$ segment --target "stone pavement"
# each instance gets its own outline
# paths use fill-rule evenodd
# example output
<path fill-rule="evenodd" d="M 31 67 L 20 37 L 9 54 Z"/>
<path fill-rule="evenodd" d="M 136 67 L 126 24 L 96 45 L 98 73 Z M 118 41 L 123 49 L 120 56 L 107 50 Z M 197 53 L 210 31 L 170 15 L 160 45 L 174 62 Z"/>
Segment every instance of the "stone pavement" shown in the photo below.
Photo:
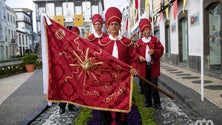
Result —
<path fill-rule="evenodd" d="M 181 104 L 177 102 L 174 101 L 176 100 L 172 100 L 162 95 L 160 99 L 161 101 L 162 110 L 155 110 L 154 114 L 155 120 L 158 125 L 193 125 L 198 117 L 199 116 L 194 116 L 190 115 L 190 113 L 182 111 L 185 109 L 183 108 L 181 108 Z"/>
<path fill-rule="evenodd" d="M 169 90 L 174 95 L 176 100 L 180 102 L 182 107 L 186 107 L 184 111 L 184 112 L 193 113 L 191 114 L 195 116 L 199 116 L 199 117 L 196 122 L 200 122 L 205 121 L 209 123 L 213 122 L 214 124 L 215 125 L 221 125 L 222 123 L 222 119 L 221 121 L 222 115 L 222 80 L 218 79 L 212 77 L 204 76 L 204 97 L 205 97 L 204 101 L 201 101 L 200 88 L 200 73 L 199 73 L 182 68 L 168 64 L 164 63 L 161 63 L 161 75 L 159 78 L 160 83 Z"/>
<path fill-rule="evenodd" d="M 155 111 L 156 120 L 158 124 L 169 125 L 178 124 L 183 125 L 187 125 L 201 122 L 205 120 L 205 123 L 209 123 L 213 122 L 216 125 L 222 125 L 221 117 L 222 119 L 222 95 L 222 84 L 221 80 L 206 76 L 205 77 L 205 92 L 204 90 L 205 100 L 201 102 L 200 91 L 200 74 L 186 69 L 174 66 L 169 64 L 161 63 L 161 75 L 159 78 L 160 87 L 166 89 L 175 96 L 175 100 L 171 100 L 167 97 L 161 94 L 161 99 L 163 110 L 159 111 Z M 58 108 L 57 104 L 53 104 L 51 107 L 47 107 L 47 103 L 45 99 L 45 95 L 43 94 L 42 77 L 42 70 L 40 69 L 32 73 L 24 73 L 0 79 L 0 125 L 49 125 L 53 124 L 57 125 L 64 124 L 72 125 L 74 118 L 78 116 L 78 112 L 70 112 L 68 111 L 64 114 L 60 115 L 58 112 L 59 108 Z"/>
<path fill-rule="evenodd" d="M 15 75 L 0 79 L 0 98 L 1 102 L 0 109 L 0 125 L 25 125 L 27 124 L 39 114 L 47 106 L 47 104 L 45 100 L 45 95 L 43 94 L 42 75 L 42 70 L 36 70 L 35 72 L 29 73 L 23 73 L 16 75 Z"/>
<path fill-rule="evenodd" d="M 19 87 L 32 75 L 34 74 L 32 73 L 24 73 L 20 74 L 4 78 L 0 79 L 0 105 L 2 104 L 4 100 L 8 98 L 11 94 L 12 93 Z"/>
<path fill-rule="evenodd" d="M 31 121 L 30 121 L 29 125 L 73 125 L 74 120 L 78 115 L 80 110 L 76 112 L 73 112 L 69 111 L 67 107 L 66 108 L 66 112 L 64 114 L 60 114 L 59 112 L 59 108 L 58 104 L 56 104 L 54 103 L 53 105 L 46 108 L 44 112 L 43 112 L 37 117 Z"/>
<path fill-rule="evenodd" d="M 155 119 L 158 125 L 172 125 L 176 123 L 179 125 L 189 125 L 193 123 L 200 116 L 196 115 L 194 116 L 189 114 L 193 114 L 192 111 L 189 113 L 182 111 L 180 107 L 181 104 L 177 102 L 174 100 L 172 100 L 165 96 L 161 94 L 161 104 L 163 109 L 161 110 L 155 110 Z M 78 116 L 79 112 L 69 112 L 66 106 L 66 112 L 63 114 L 59 114 L 59 108 L 57 104 L 53 104 L 52 106 L 46 108 L 37 118 L 32 121 L 31 121 L 29 125 L 65 125 L 73 125 L 75 121 L 74 121 L 77 116 Z M 135 82 L 138 83 L 138 78 L 135 77 Z M 160 85 L 160 87 L 166 90 L 167 89 L 163 87 L 165 86 Z"/>

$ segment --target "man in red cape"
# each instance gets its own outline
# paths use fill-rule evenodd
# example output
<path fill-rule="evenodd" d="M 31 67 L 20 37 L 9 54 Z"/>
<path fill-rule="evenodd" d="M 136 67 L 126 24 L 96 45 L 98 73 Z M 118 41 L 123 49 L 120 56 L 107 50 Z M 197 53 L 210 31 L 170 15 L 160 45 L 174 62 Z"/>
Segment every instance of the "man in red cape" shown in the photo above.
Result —
<path fill-rule="evenodd" d="M 88 35 L 86 39 L 90 42 L 95 43 L 93 44 L 98 45 L 98 41 L 99 42 L 103 39 L 109 35 L 105 33 L 102 31 L 103 24 L 103 20 L 101 15 L 99 14 L 94 14 L 92 17 L 92 21 L 93 27 L 95 31 L 95 32 L 89 35 Z"/>
<path fill-rule="evenodd" d="M 150 81 L 156 86 L 158 86 L 158 78 L 160 75 L 160 59 L 163 54 L 164 50 L 164 49 L 160 41 L 155 36 L 151 35 L 152 28 L 151 21 L 151 20 L 144 18 L 142 19 L 141 19 L 139 23 L 140 31 L 143 36 L 143 37 L 138 40 L 136 44 L 137 44 L 136 48 L 137 52 L 138 55 L 136 57 L 140 63 L 138 72 L 139 71 L 140 71 L 139 74 L 144 78 L 145 78 Z M 159 110 L 161 110 L 161 104 L 160 100 L 159 91 L 146 83 L 143 81 L 141 81 L 142 89 L 143 89 L 143 93 L 145 97 L 145 107 L 151 107 L 154 105 L 155 108 Z"/>
<path fill-rule="evenodd" d="M 129 74 L 132 67 L 122 61 L 115 58 L 105 51 L 80 37 L 74 34 L 70 31 L 64 27 L 49 19 L 45 17 L 46 35 L 42 33 L 42 37 L 47 36 L 45 45 L 46 45 L 47 58 L 42 60 L 45 62 L 48 62 L 46 67 L 43 64 L 43 68 L 46 68 L 48 80 L 48 92 L 47 97 L 48 101 L 55 102 L 66 102 L 81 106 L 99 110 L 123 112 L 127 113 L 131 110 L 131 106 L 132 91 L 133 75 Z"/>
<path fill-rule="evenodd" d="M 106 22 L 106 26 L 109 33 L 109 36 L 101 40 L 101 42 L 99 42 L 99 45 L 102 49 L 107 51 L 111 55 L 120 61 L 122 61 L 126 63 L 127 64 L 131 65 L 135 67 L 135 65 L 133 60 L 135 57 L 135 49 L 133 44 L 129 39 L 125 37 L 120 35 L 119 33 L 120 27 L 121 29 L 122 14 L 118 8 L 114 7 L 109 7 L 111 8 L 108 8 L 105 14 Z M 112 121 L 112 124 L 124 125 L 127 124 L 126 115 L 125 113 L 112 113 L 105 111 L 101 111 L 101 113 L 102 125 L 110 125 Z M 137 74 L 137 71 L 135 69 L 131 68 L 131 74 L 133 75 Z M 112 116 L 110 115 L 115 114 Z M 112 120 L 113 118 L 113 122 Z"/>

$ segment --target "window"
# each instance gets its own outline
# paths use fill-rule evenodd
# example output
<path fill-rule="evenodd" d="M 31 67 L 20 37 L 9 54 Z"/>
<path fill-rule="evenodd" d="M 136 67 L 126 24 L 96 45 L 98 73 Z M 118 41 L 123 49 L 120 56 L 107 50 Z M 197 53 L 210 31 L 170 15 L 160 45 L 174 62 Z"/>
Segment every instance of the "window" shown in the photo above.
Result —
<path fill-rule="evenodd" d="M 12 15 L 10 15 L 10 21 L 12 24 Z"/>
<path fill-rule="evenodd" d="M 7 16 L 7 20 L 9 23 L 9 18 L 10 18 L 8 13 Z"/>

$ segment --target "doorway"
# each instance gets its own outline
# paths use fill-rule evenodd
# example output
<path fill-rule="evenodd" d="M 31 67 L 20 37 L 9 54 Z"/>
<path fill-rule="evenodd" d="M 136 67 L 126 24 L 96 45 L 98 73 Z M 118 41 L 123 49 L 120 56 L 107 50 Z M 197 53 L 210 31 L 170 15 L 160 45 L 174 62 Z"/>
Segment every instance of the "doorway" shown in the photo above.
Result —
<path fill-rule="evenodd" d="M 186 65 L 187 67 L 188 63 L 188 51 L 189 53 L 188 48 L 188 24 L 187 11 L 183 11 L 185 12 L 181 12 L 179 15 L 180 18 L 179 19 L 178 25 L 180 26 L 178 26 L 179 30 L 178 28 L 179 34 L 179 48 L 178 46 L 179 50 L 179 63 L 183 65 Z"/>
<path fill-rule="evenodd" d="M 205 27 L 204 30 L 205 35 L 204 36 L 204 51 L 205 69 L 207 69 L 215 73 L 221 73 L 222 69 L 222 63 L 221 65 L 222 60 L 221 55 L 222 57 L 221 36 L 221 31 L 222 27 L 221 22 L 221 13 L 222 15 L 221 8 L 221 2 L 214 2 L 210 3 L 208 2 L 207 6 L 205 3 L 204 18 L 205 19 L 207 19 L 204 22 Z"/>
<path fill-rule="evenodd" d="M 171 44 L 170 29 L 170 23 L 168 19 L 165 23 L 165 48 L 166 58 L 170 58 L 171 56 Z"/>

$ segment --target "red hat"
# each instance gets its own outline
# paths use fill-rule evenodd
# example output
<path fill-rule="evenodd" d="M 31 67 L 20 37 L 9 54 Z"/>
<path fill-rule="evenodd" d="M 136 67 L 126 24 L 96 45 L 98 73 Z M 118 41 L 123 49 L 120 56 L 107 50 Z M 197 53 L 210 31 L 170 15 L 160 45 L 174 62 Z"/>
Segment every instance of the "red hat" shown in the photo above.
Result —
<path fill-rule="evenodd" d="M 108 25 L 112 22 L 117 22 L 121 23 L 122 19 L 122 14 L 118 8 L 114 7 L 109 7 L 111 8 L 108 8 L 105 14 L 106 24 L 107 25 Z"/>
<path fill-rule="evenodd" d="M 145 29 L 149 28 L 150 30 L 152 28 L 151 24 L 151 20 L 144 18 L 145 19 L 141 19 L 139 23 L 140 30 L 142 33 Z"/>
<path fill-rule="evenodd" d="M 92 18 L 92 23 L 95 24 L 93 23 L 98 22 L 103 23 L 103 20 L 101 15 L 99 14 L 94 14 Z"/>
<path fill-rule="evenodd" d="M 77 26 L 73 26 L 71 30 L 71 32 L 76 33 L 74 34 L 79 35 L 80 33 L 80 31 L 78 27 Z"/>

